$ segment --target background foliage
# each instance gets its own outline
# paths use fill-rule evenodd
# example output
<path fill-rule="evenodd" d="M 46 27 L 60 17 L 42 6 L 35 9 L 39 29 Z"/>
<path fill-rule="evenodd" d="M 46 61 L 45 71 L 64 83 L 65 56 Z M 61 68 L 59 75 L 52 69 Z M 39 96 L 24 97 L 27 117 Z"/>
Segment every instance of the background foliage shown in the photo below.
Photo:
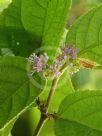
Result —
<path fill-rule="evenodd" d="M 45 3 L 44 8 L 41 4 L 39 7 L 39 12 L 35 15 L 31 15 L 32 10 L 36 11 L 37 3 L 35 3 L 35 8 L 31 6 L 32 0 L 28 1 L 24 0 L 23 14 L 19 13 L 21 9 L 19 0 L 14 0 L 13 6 L 11 3 L 9 10 L 5 9 L 2 15 L 1 13 L 0 22 L 0 55 L 7 56 L 7 55 L 12 56 L 19 56 L 28 57 L 31 52 L 35 49 L 40 47 L 41 45 L 46 47 L 50 43 L 50 39 L 52 36 L 52 46 L 56 44 L 56 49 L 59 42 L 58 40 L 61 34 L 55 33 L 65 25 L 66 16 L 60 16 L 58 15 L 66 13 L 66 8 L 64 12 L 59 13 L 59 9 L 61 12 L 61 9 L 57 8 L 57 12 L 56 14 L 60 17 L 52 23 L 52 19 L 54 14 L 50 4 L 49 10 L 52 12 L 47 16 L 51 18 L 48 21 L 47 17 L 45 22 L 44 17 L 46 11 L 46 7 L 47 3 Z M 78 136 L 76 135 L 82 136 L 84 130 L 86 136 L 88 131 L 89 136 L 102 136 L 101 127 L 96 126 L 99 123 L 97 119 L 92 127 L 88 121 L 88 126 L 85 125 L 87 124 L 84 120 L 80 121 L 80 111 L 74 120 L 71 116 L 73 112 L 73 105 L 70 109 L 66 110 L 66 112 L 60 115 L 64 118 L 57 121 L 55 125 L 55 134 L 53 128 L 54 122 L 50 120 L 45 124 L 41 132 L 40 136 L 54 136 L 54 135 L 60 136 L 61 134 L 63 132 L 57 131 L 61 128 L 65 129 L 62 131 L 66 133 L 61 135 L 66 135 Z M 97 20 L 101 19 L 102 15 L 100 14 L 102 9 L 98 9 L 97 12 L 92 11 L 89 15 L 84 18 L 79 19 L 75 25 L 70 30 L 66 43 L 70 42 L 74 43 L 79 46 L 80 52 L 82 50 L 80 45 L 84 44 L 83 47 L 89 46 L 94 43 L 101 42 L 101 34 L 99 31 L 95 31 L 99 26 Z M 102 80 L 102 71 L 81 69 L 78 73 L 75 74 L 71 77 L 74 88 L 72 86 L 70 79 L 64 75 L 60 80 L 60 83 L 67 78 L 68 82 L 64 86 L 60 87 L 60 90 L 67 90 L 69 94 L 75 89 L 76 91 L 81 90 L 98 90 L 98 91 L 102 89 L 101 78 Z M 16 122 L 12 130 L 12 136 L 31 136 L 39 120 L 40 114 L 39 110 L 33 107 L 32 108 L 20 116 Z M 2 65 L 2 61 L 4 61 L 3 67 L 1 71 L 1 75 L 6 74 L 9 80 L 6 81 L 6 85 L 2 84 L 3 89 L 7 90 L 9 87 L 13 89 L 9 92 L 12 96 L 14 86 L 11 87 L 9 83 L 12 82 L 9 73 L 15 74 L 16 72 L 17 77 L 15 78 L 15 82 L 17 85 L 15 89 L 24 82 L 23 79 L 27 80 L 26 69 L 21 65 L 26 62 L 25 58 L 24 60 L 17 58 L 19 59 L 13 60 L 13 65 L 9 64 L 12 62 L 8 59 L 6 62 L 5 59 L 0 61 L 0 66 Z M 70 13 L 70 18 L 67 24 L 67 28 L 73 23 L 75 19 L 79 18 L 80 16 L 91 8 L 101 3 L 101 0 L 86 0 L 88 1 L 80 0 L 73 0 L 73 4 Z M 61 100 L 63 100 L 67 94 L 66 91 L 62 94 L 57 87 L 57 93 L 54 97 L 55 101 L 53 101 L 52 106 L 50 110 L 54 109 L 56 112 Z M 0 12 L 8 6 L 9 0 L 0 0 Z M 23 90 L 28 91 L 24 88 L 31 84 L 30 81 L 27 85 L 22 87 L 22 94 L 20 94 L 18 89 L 17 94 L 12 97 L 19 97 L 23 94 L 24 96 L 25 92 Z M 4 119 L 0 120 L 1 124 L 5 122 L 7 116 L 7 112 L 2 104 L 0 108 L 1 108 L 5 117 Z M 85 107 L 84 102 L 91 101 L 86 99 L 82 104 L 84 105 L 79 104 L 75 105 L 77 111 L 82 105 L 83 107 L 81 112 L 83 112 Z M 70 103 L 69 100 L 73 103 L 72 95 L 68 95 L 68 101 L 66 98 L 63 102 L 66 106 L 66 103 Z M 22 107 L 29 103 L 29 100 L 25 100 L 22 104 L 20 109 L 17 108 L 17 106 L 15 107 L 18 111 L 22 109 Z M 90 96 L 89 92 L 83 96 L 79 93 L 78 93 L 75 100 L 80 99 L 86 95 Z M 98 51 L 95 47 L 96 55 L 95 59 L 100 63 L 102 63 L 99 55 L 97 58 Z M 45 100 L 48 90 L 46 87 L 45 93 L 40 97 Z M 94 60 L 91 54 L 86 53 L 84 56 Z M 96 40 L 94 36 L 90 35 L 90 32 L 98 34 L 98 38 Z M 94 112 L 96 109 L 87 109 L 87 111 L 90 115 L 90 112 Z M 31 95 L 32 99 L 38 96 L 38 89 L 34 96 Z M 33 21 L 36 17 L 36 22 L 29 23 L 30 18 Z M 15 114 L 12 109 L 12 112 L 8 120 Z M 33 28 L 32 24 L 39 25 L 35 28 L 37 29 Z M 8 110 L 11 104 L 6 101 L 8 108 Z M 15 66 L 19 64 L 19 68 L 15 70 Z M 5 67 L 6 65 L 10 67 L 9 71 Z M 101 103 L 101 96 L 97 103 Z M 19 103 L 14 101 L 13 104 L 18 105 Z M 43 31 L 42 26 L 47 24 Z M 94 106 L 94 100 L 90 99 Z M 55 6 L 54 10 L 56 10 L 56 1 L 54 6 Z M 32 9 L 27 8 L 29 4 Z M 65 117 L 66 113 L 70 118 Z M 58 26 L 59 22 L 61 22 L 61 26 Z M 53 28 L 55 28 L 53 33 L 55 34 L 52 35 Z M 98 94 L 93 93 L 93 97 Z M 61 97 L 60 101 L 56 101 L 60 97 Z M 76 28 L 79 30 L 75 33 Z M 28 44 L 30 44 L 31 48 L 28 47 Z M 3 96 L 7 97 L 4 93 Z M 68 8 L 68 2 L 66 6 Z M 63 4 L 62 6 L 62 10 L 63 12 Z M 4 15 L 7 17 L 4 19 Z M 41 21 L 42 17 L 44 21 Z M 43 34 L 43 40 L 41 38 Z M 93 43 L 89 42 L 93 40 Z M 65 131 L 69 129 L 71 131 Z M 100 96 L 102 95 L 100 91 Z M 3 133 L 8 133 L 7 131 Z M 89 21 L 86 19 L 89 18 Z M 90 51 L 93 53 L 93 50 Z M 64 31 L 62 28 L 62 32 Z M 84 32 L 83 34 L 80 32 Z M 6 80 L 4 76 L 4 80 Z M 21 17 L 22 15 L 22 21 Z M 50 35 L 47 34 L 50 33 Z M 40 83 L 40 78 L 39 81 Z"/>

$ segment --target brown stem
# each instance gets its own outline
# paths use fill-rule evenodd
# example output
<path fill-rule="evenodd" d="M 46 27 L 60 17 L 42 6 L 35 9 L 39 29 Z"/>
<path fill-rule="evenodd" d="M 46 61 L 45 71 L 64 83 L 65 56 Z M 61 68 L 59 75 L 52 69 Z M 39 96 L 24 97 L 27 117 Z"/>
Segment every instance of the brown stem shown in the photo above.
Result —
<path fill-rule="evenodd" d="M 45 118 L 42 114 L 39 122 L 36 128 L 33 136 L 39 136 L 41 130 L 47 118 Z"/>
<path fill-rule="evenodd" d="M 51 100 L 56 88 L 58 80 L 58 78 L 57 78 L 53 79 L 53 80 L 50 92 L 48 96 L 46 104 L 44 105 L 43 106 L 40 110 L 41 112 L 41 117 L 39 122 L 37 128 L 36 128 L 33 136 L 38 136 L 40 132 L 42 127 L 43 127 L 44 124 L 47 119 L 47 114 L 51 101 Z"/>

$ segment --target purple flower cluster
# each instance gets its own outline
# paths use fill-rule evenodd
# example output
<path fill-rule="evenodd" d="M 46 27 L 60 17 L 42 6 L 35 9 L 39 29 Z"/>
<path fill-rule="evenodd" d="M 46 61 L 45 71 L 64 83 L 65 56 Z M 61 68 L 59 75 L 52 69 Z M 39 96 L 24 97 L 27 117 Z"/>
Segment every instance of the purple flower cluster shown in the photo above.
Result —
<path fill-rule="evenodd" d="M 77 57 L 77 53 L 78 53 L 77 49 L 73 46 L 68 46 L 70 47 L 61 48 L 62 54 L 63 54 L 65 59 L 76 59 Z"/>
<path fill-rule="evenodd" d="M 59 77 L 61 74 L 60 70 L 63 64 L 67 62 L 69 62 L 68 65 L 68 67 L 71 67 L 69 68 L 73 67 L 73 63 L 70 62 L 70 59 L 76 59 L 77 57 L 77 49 L 73 46 L 68 46 L 70 47 L 61 48 L 61 54 L 57 56 L 55 61 L 54 65 L 50 67 L 53 73 L 54 73 L 54 77 Z"/>
<path fill-rule="evenodd" d="M 32 61 L 33 63 L 33 71 L 36 72 L 40 72 L 46 69 L 48 65 L 49 70 L 52 72 L 54 78 L 57 77 L 59 77 L 61 74 L 60 69 L 61 71 L 61 67 L 64 66 L 62 65 L 66 63 L 68 66 L 69 67 L 73 67 L 72 59 L 73 60 L 77 58 L 77 49 L 73 46 L 69 46 L 67 47 L 61 48 L 61 52 L 60 53 L 56 58 L 54 64 L 50 66 L 48 64 L 48 59 L 49 59 L 46 53 L 39 56 L 38 56 L 34 54 L 33 57 Z M 68 65 L 67 63 L 68 61 Z"/>
<path fill-rule="evenodd" d="M 33 65 L 34 63 L 33 68 L 33 69 L 35 72 L 39 72 L 45 69 L 46 69 L 47 64 L 48 60 L 48 57 L 46 53 L 44 54 L 43 54 L 38 57 L 38 56 L 34 54 L 33 59 Z"/>
<path fill-rule="evenodd" d="M 50 66 L 50 68 L 53 73 L 54 77 L 60 77 L 61 74 L 60 69 L 64 61 L 64 57 L 62 55 L 58 55 L 56 58 L 55 63 L 54 61 L 54 65 Z"/>

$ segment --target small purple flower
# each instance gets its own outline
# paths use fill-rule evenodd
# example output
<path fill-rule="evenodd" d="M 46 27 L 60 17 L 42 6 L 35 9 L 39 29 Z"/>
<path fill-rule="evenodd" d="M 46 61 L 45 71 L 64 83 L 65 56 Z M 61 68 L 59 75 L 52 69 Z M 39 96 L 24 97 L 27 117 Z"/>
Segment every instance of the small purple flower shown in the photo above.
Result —
<path fill-rule="evenodd" d="M 42 55 L 40 55 L 40 63 L 42 63 L 42 67 L 45 68 L 46 68 L 47 64 L 49 58 L 46 53 Z"/>
<path fill-rule="evenodd" d="M 54 77 L 59 77 L 61 74 L 60 69 L 62 65 L 62 62 L 63 60 L 61 55 L 59 55 L 58 57 L 57 55 L 54 65 L 50 67 L 51 71 L 52 71 L 54 76 L 52 77 L 56 78 Z"/>
<path fill-rule="evenodd" d="M 74 46 L 72 49 L 72 58 L 75 59 L 77 58 L 78 51 Z"/>
<path fill-rule="evenodd" d="M 64 47 L 66 48 L 61 48 L 62 54 L 67 55 L 70 53 L 70 47 Z"/>
<path fill-rule="evenodd" d="M 33 60 L 35 65 L 36 67 L 39 61 L 39 56 L 38 58 L 35 54 L 34 59 L 35 60 Z"/>
<path fill-rule="evenodd" d="M 60 77 L 61 74 L 60 69 L 62 65 L 63 60 L 64 62 L 64 57 L 62 55 L 58 55 L 56 58 L 55 62 L 53 66 L 50 66 L 51 71 L 52 71 L 54 76 L 53 77 L 53 78 L 58 77 L 56 78 Z"/>
<path fill-rule="evenodd" d="M 67 47 L 63 48 L 61 48 L 61 51 L 64 56 L 65 59 L 69 58 L 70 60 L 70 58 L 75 59 L 77 58 L 77 53 L 78 53 L 76 48 L 72 45 L 72 46 Z"/>
<path fill-rule="evenodd" d="M 34 66 L 33 64 L 33 69 L 35 72 L 39 72 L 46 68 L 47 64 L 48 58 L 47 54 L 43 54 L 38 57 L 38 56 L 34 54 L 33 58 L 33 62 Z"/>
<path fill-rule="evenodd" d="M 55 64 L 56 69 L 57 68 L 61 66 L 62 65 L 60 61 L 56 61 Z"/>
<path fill-rule="evenodd" d="M 61 54 L 56 57 L 55 66 L 55 67 L 59 68 L 57 67 L 61 67 L 64 60 L 64 56 Z"/>

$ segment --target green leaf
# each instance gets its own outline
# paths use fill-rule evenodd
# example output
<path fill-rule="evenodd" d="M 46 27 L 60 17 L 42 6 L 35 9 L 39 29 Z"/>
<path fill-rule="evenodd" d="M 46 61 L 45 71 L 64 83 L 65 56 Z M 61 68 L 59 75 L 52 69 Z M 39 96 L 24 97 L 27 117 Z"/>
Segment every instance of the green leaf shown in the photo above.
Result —
<path fill-rule="evenodd" d="M 58 110 L 59 106 L 64 98 L 69 94 L 73 92 L 74 92 L 74 91 L 71 81 L 70 77 L 67 72 L 67 70 L 61 77 L 59 80 L 57 87 L 55 91 L 55 93 L 53 97 L 51 102 L 50 109 L 49 109 L 51 112 L 56 111 Z M 45 101 L 46 100 L 51 87 L 52 82 L 52 78 L 49 78 L 47 82 L 47 83 L 46 87 L 41 96 L 41 100 L 42 99 Z"/>
<path fill-rule="evenodd" d="M 73 74 L 71 78 L 72 83 L 75 89 L 75 91 L 78 90 L 87 90 L 84 88 L 89 88 L 88 84 L 91 84 L 92 79 L 91 78 L 91 74 L 92 70 L 88 69 L 80 69 L 77 73 Z"/>
<path fill-rule="evenodd" d="M 5 129 L 11 128 L 12 126 L 11 123 L 15 123 L 14 122 L 20 114 L 26 110 L 33 104 L 35 99 L 42 91 L 45 85 L 45 81 L 44 78 L 36 74 L 33 76 L 30 75 L 30 67 L 29 63 L 26 59 L 18 57 L 12 57 L 6 56 L 8 57 L 0 57 L 0 134 L 1 134 L 0 136 L 4 133 Z M 9 126 L 10 124 L 11 126 Z M 5 134 L 4 136 L 6 136 Z"/>
<path fill-rule="evenodd" d="M 2 56 L 15 56 L 12 51 L 8 48 L 2 48 L 1 51 Z"/>
<path fill-rule="evenodd" d="M 79 124 L 79 123 L 67 120 L 61 119 L 57 120 L 55 123 L 55 127 L 54 125 L 55 129 L 55 135 L 58 136 L 102 136 L 102 131 L 99 131 L 88 127 L 84 125 Z"/>
<path fill-rule="evenodd" d="M 10 48 L 15 55 L 18 56 L 29 57 L 29 55 L 33 52 L 39 47 L 32 37 L 30 37 L 30 35 L 23 29 L 8 27 L 0 27 L 0 53 L 2 56 L 2 49 L 5 48 Z"/>
<path fill-rule="evenodd" d="M 7 124 L 5 128 L 1 129 L 0 130 L 0 136 L 12 136 L 10 135 L 10 131 L 11 131 L 14 124 L 17 119 L 17 116 L 16 119 L 12 120 L 9 124 Z"/>
<path fill-rule="evenodd" d="M 74 93 L 66 97 L 61 104 L 59 108 L 59 117 L 66 120 L 74 121 L 82 125 L 86 125 L 85 126 L 93 128 L 93 129 L 102 131 L 102 107 L 101 109 L 102 105 L 102 91 L 80 91 L 76 93 Z"/>
<path fill-rule="evenodd" d="M 42 36 L 44 27 L 44 23 L 46 15 L 47 6 L 49 2 L 49 0 L 32 0 L 26 1 L 28 0 L 22 0 L 22 11 L 21 9 L 22 22 L 26 30 L 29 32 L 29 31 L 32 32 L 33 36 L 34 34 L 34 38 L 40 39 L 40 41 L 42 40 Z"/>
<path fill-rule="evenodd" d="M 30 32 L 29 33 L 26 31 L 25 30 L 22 23 L 21 18 L 21 0 L 13 0 L 13 1 L 6 10 L 4 10 L 0 16 L 0 51 L 3 48 L 10 48 L 13 52 L 15 55 L 19 56 L 28 57 L 35 49 L 39 48 L 40 43 L 39 42 L 38 40 L 33 38 Z"/>
<path fill-rule="evenodd" d="M 2 12 L 5 8 L 9 7 L 8 6 L 11 2 L 11 0 L 0 0 L 0 12 Z"/>
<path fill-rule="evenodd" d="M 43 47 L 45 52 L 47 52 L 51 57 L 51 54 L 55 55 L 56 50 L 58 47 L 60 43 L 62 35 L 63 35 L 65 26 L 65 23 L 67 19 L 67 15 L 71 4 L 71 0 L 36 0 L 32 0 L 26 1 L 28 0 L 23 0 L 22 3 L 22 21 L 24 26 L 27 31 L 31 31 L 34 35 L 36 39 L 40 39 L 42 42 L 42 47 Z M 50 47 L 53 48 L 55 48 L 54 49 L 51 53 Z"/>
<path fill-rule="evenodd" d="M 23 26 L 21 20 L 21 0 L 12 0 L 12 2 L 8 7 L 8 8 L 3 11 L 0 16 L 0 20 L 1 18 L 0 22 L 0 26 L 10 27 L 14 27 L 17 28 L 22 29 Z"/>
<path fill-rule="evenodd" d="M 51 106 L 50 107 L 51 111 L 57 111 L 59 107 L 59 106 L 65 97 L 69 94 L 73 93 L 74 91 L 74 90 L 70 77 L 67 72 L 67 70 L 62 76 L 59 81 L 58 84 L 57 88 L 56 89 L 55 93 L 52 99 Z"/>
<path fill-rule="evenodd" d="M 90 11 L 86 14 L 79 18 L 72 26 L 69 30 L 66 41 L 66 44 L 75 44 L 75 45 L 78 49 L 78 56 L 81 57 L 92 60 L 92 61 L 96 61 L 97 63 L 102 64 L 102 4 L 98 6 L 97 6 Z"/>

